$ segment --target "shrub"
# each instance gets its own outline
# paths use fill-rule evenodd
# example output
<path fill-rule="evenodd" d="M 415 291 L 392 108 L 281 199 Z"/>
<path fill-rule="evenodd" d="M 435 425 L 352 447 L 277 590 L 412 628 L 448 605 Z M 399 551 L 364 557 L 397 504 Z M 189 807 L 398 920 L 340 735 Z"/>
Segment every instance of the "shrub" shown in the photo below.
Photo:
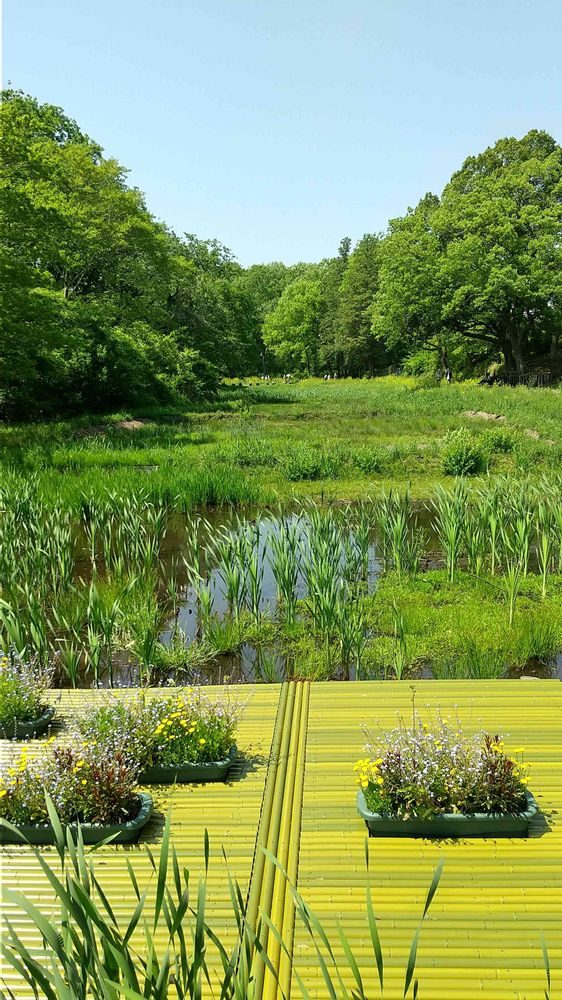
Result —
<path fill-rule="evenodd" d="M 52 746 L 42 758 L 29 759 L 26 749 L 22 750 L 19 760 L 15 765 L 4 768 L 0 775 L 0 816 L 16 825 L 43 824 L 49 821 L 45 797 L 45 790 L 56 806 L 62 823 L 77 821 L 104 824 L 123 822 L 136 814 L 138 799 L 135 792 L 138 770 L 131 757 L 123 751 L 90 744 L 89 746 Z"/>
<path fill-rule="evenodd" d="M 301 445 L 293 449 L 282 461 L 283 471 L 286 479 L 293 481 L 312 480 L 326 478 L 337 478 L 340 474 L 344 459 L 344 456 L 337 452 L 326 452 L 305 445 Z"/>
<path fill-rule="evenodd" d="M 354 452 L 353 457 L 353 463 L 359 470 L 365 474 L 371 474 L 380 472 L 383 466 L 382 458 L 379 452 L 373 449 L 365 448 L 361 448 Z"/>
<path fill-rule="evenodd" d="M 460 428 L 446 435 L 441 456 L 443 473 L 454 476 L 475 475 L 485 471 L 486 466 L 485 452 L 478 446 L 469 430 L 465 428 Z"/>
<path fill-rule="evenodd" d="M 411 728 L 401 727 L 385 735 L 383 744 L 375 743 L 368 731 L 367 756 L 356 763 L 355 768 L 368 808 L 373 812 L 407 818 L 414 816 L 425 818 L 444 813 L 460 812 L 465 813 L 517 813 L 525 808 L 525 786 L 527 782 L 527 765 L 505 753 L 503 741 L 498 736 L 482 733 L 468 738 L 439 719 L 431 731 L 418 720 Z M 514 753 L 522 753 L 524 748 L 518 748 Z"/>
<path fill-rule="evenodd" d="M 213 455 L 214 461 L 235 464 L 241 467 L 255 468 L 260 467 L 274 467 L 277 462 L 277 457 L 272 445 L 267 439 L 250 436 L 246 438 L 239 438 L 214 449 Z"/>
<path fill-rule="evenodd" d="M 7 728 L 15 722 L 27 722 L 34 721 L 42 714 L 43 706 L 42 702 L 45 692 L 51 681 L 51 671 L 42 667 L 34 660 L 25 660 L 12 650 L 5 653 L 0 650 L 0 725 Z"/>
<path fill-rule="evenodd" d="M 517 441 L 516 435 L 510 430 L 506 428 L 493 428 L 484 432 L 481 437 L 482 444 L 491 452 L 510 454 L 515 448 Z"/>
<path fill-rule="evenodd" d="M 80 721 L 80 736 L 87 742 L 104 746 L 108 752 L 128 753 L 140 769 L 154 765 L 173 766 L 188 763 L 210 762 L 225 759 L 234 744 L 234 736 L 243 706 L 227 701 L 211 701 L 202 691 L 187 689 L 166 698 L 147 699 L 144 694 L 125 700 L 115 697 Z"/>

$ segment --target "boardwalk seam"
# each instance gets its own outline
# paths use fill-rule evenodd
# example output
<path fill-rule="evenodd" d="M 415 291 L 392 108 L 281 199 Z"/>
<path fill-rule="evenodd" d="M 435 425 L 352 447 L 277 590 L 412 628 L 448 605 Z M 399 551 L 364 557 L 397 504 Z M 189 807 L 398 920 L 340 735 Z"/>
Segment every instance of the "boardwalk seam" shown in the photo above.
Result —
<path fill-rule="evenodd" d="M 303 684 L 303 700 L 301 712 L 296 777 L 291 818 L 291 839 L 288 856 L 287 871 L 291 884 L 296 888 L 298 884 L 301 828 L 308 734 L 308 724 L 310 701 L 310 681 Z M 290 1000 L 292 980 L 292 966 L 295 925 L 295 905 L 290 889 L 285 885 L 283 916 L 281 927 L 281 936 L 287 950 L 281 953 L 279 967 L 279 976 L 277 998 Z"/>
<path fill-rule="evenodd" d="M 283 734 L 289 690 L 289 684 L 284 683 L 281 687 L 269 758 L 268 766 L 256 836 L 253 860 L 248 884 L 246 917 L 250 927 L 256 928 L 257 922 L 265 857 L 263 849 L 266 845 L 275 790 L 281 743 Z"/>
<path fill-rule="evenodd" d="M 276 735 L 277 759 L 272 759 L 262 814 L 256 840 L 256 855 L 252 875 L 248 906 L 248 923 L 255 928 L 259 922 L 261 947 L 267 956 L 273 974 L 260 957 L 257 961 L 254 970 L 254 994 L 262 1000 L 278 1000 L 289 997 L 291 984 L 291 963 L 294 934 L 295 911 L 290 889 L 284 876 L 266 856 L 264 848 L 277 858 L 288 874 L 292 884 L 296 884 L 298 865 L 310 688 L 309 682 L 293 682 L 286 685 L 285 706 Z M 281 934 L 288 954 L 283 950 L 277 936 L 269 931 L 268 922 Z"/>

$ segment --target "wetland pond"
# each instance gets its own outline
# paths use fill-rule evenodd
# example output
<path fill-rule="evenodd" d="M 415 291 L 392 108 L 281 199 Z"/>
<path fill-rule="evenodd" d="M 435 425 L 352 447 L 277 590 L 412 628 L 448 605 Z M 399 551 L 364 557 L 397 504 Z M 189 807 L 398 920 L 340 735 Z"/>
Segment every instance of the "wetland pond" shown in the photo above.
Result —
<path fill-rule="evenodd" d="M 400 662 L 401 639 L 399 623 L 394 630 L 395 653 L 383 671 L 363 662 L 365 650 L 376 641 L 376 635 L 364 620 L 360 604 L 376 591 L 380 577 L 389 569 L 415 570 L 419 575 L 446 567 L 433 508 L 428 504 L 406 504 L 395 501 L 382 516 L 375 517 L 367 504 L 301 505 L 276 511 L 218 509 L 188 516 L 170 514 L 159 542 L 156 593 L 161 615 L 154 638 L 168 664 L 152 672 L 151 683 L 250 683 L 311 676 L 353 680 L 380 676 L 425 679 L 443 675 L 434 670 L 430 658 L 421 663 Z M 134 686 L 144 681 L 137 657 L 122 649 L 115 655 L 111 676 L 111 686 Z M 562 677 L 562 654 L 555 653 L 547 661 L 531 657 L 524 665 L 505 669 L 504 676 Z M 77 576 L 85 583 L 92 575 L 84 538 L 78 541 Z M 319 651 L 318 672 L 310 663 L 310 649 L 304 649 L 308 666 L 303 669 L 303 633 L 309 628 Z M 527 564 L 530 575 L 538 571 L 537 553 L 531 545 Z M 458 567 L 466 571 L 467 557 L 459 550 Z M 91 684 L 91 677 L 81 668 L 81 684 Z M 106 672 L 97 679 L 101 687 L 110 683 Z M 102 578 L 105 570 L 102 558 L 96 570 Z"/>

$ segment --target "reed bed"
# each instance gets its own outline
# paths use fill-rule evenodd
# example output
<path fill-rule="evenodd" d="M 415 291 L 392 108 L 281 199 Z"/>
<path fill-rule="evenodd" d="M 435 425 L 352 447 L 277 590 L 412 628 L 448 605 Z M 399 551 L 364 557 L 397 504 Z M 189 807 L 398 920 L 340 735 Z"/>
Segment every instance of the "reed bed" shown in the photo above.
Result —
<path fill-rule="evenodd" d="M 503 621 L 505 658 L 485 643 L 459 659 L 471 676 L 500 675 L 512 664 L 523 667 L 521 651 L 526 647 L 530 658 L 549 663 L 562 645 L 554 605 L 562 573 L 562 484 L 548 477 L 515 483 L 507 477 L 482 482 L 469 491 L 465 480 L 457 480 L 449 491 L 438 485 L 428 506 L 421 510 L 407 494 L 387 493 L 357 505 L 321 505 L 311 502 L 248 517 L 231 515 L 221 523 L 198 514 L 185 517 L 178 528 L 175 506 L 153 502 L 149 493 L 84 493 L 76 510 L 47 503 L 36 481 L 5 482 L 0 490 L 0 646 L 57 667 L 58 683 L 105 685 L 183 680 L 249 645 L 256 649 L 266 676 L 278 675 L 278 654 L 282 654 L 287 672 L 295 676 L 371 676 L 373 668 L 387 676 L 407 676 L 425 660 L 415 654 L 406 601 L 399 588 L 414 588 L 430 567 L 442 574 L 453 596 L 475 585 Z M 424 658 L 438 671 L 453 669 L 440 648 Z M 196 626 L 186 630 L 187 613 Z"/>

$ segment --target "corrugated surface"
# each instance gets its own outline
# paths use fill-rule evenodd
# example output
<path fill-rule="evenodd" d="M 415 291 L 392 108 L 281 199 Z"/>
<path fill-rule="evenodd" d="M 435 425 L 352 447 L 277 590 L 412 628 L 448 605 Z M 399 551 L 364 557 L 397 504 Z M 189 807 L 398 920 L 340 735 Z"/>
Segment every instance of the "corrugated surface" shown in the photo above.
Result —
<path fill-rule="evenodd" d="M 130 895 L 125 856 L 131 860 L 142 884 L 148 882 L 149 866 L 143 844 L 158 852 L 164 813 L 172 807 L 174 842 L 181 864 L 186 866 L 197 876 L 203 861 L 204 830 L 208 829 L 211 849 L 209 888 L 209 920 L 216 933 L 233 943 L 234 927 L 222 848 L 226 850 L 230 871 L 239 880 L 243 893 L 248 891 L 269 757 L 280 692 L 280 685 L 264 686 L 254 689 L 244 686 L 229 688 L 231 696 L 249 702 L 238 731 L 237 743 L 244 758 L 231 768 L 228 783 L 211 783 L 204 785 L 152 786 L 151 791 L 156 800 L 158 814 L 141 835 L 138 846 L 107 846 L 98 853 L 97 867 L 99 876 L 117 913 L 130 916 L 134 907 Z M 5 846 L 0 849 L 1 878 L 5 884 L 25 892 L 47 910 L 52 897 L 48 885 L 38 873 L 35 860 L 30 850 L 22 846 Z M 86 709 L 102 692 L 63 692 L 59 707 L 59 716 Z M 25 927 L 26 919 L 7 907 L 5 911 L 17 926 Z M 3 758 L 15 751 L 15 747 L 2 741 Z M 224 689 L 209 688 L 209 696 L 221 693 Z M 4 968 L 6 979 L 13 982 L 12 974 Z M 54 855 L 54 848 L 44 848 L 45 854 Z M 29 941 L 39 943 L 30 930 Z"/>
<path fill-rule="evenodd" d="M 467 732 L 483 728 L 501 732 L 509 746 L 523 745 L 532 768 L 530 785 L 548 819 L 529 840 L 474 840 L 435 844 L 425 840 L 370 838 L 371 867 L 370 879 L 386 962 L 386 1000 L 401 998 L 407 954 L 435 865 L 444 853 L 446 865 L 438 893 L 422 930 L 418 963 L 421 1000 L 544 1000 L 545 979 L 541 951 L 541 931 L 548 943 L 553 969 L 553 1000 L 562 994 L 562 685 L 553 681 L 420 682 L 415 688 L 418 713 L 441 710 L 448 719 L 458 715 Z M 250 908 L 270 915 L 290 946 L 293 930 L 293 907 L 281 880 L 261 861 L 263 845 L 279 855 L 303 896 L 325 925 L 338 953 L 336 923 L 339 918 L 357 956 L 372 998 L 379 998 L 366 916 L 365 827 L 356 813 L 353 763 L 363 750 L 362 724 L 393 728 L 399 714 L 410 719 L 412 690 L 408 683 L 355 683 L 297 684 L 231 689 L 235 695 L 252 698 L 240 728 L 239 743 L 249 762 L 227 785 L 179 786 L 157 795 L 161 815 L 172 804 L 174 842 L 182 863 L 197 873 L 202 862 L 204 829 L 208 828 L 212 850 L 209 918 L 216 931 L 232 940 L 234 931 L 221 847 L 226 846 L 231 870 L 247 892 L 251 873 Z M 149 868 L 142 848 L 108 847 L 100 853 L 99 870 L 119 914 L 131 913 L 125 855 L 132 860 L 142 881 Z M 7 846 L 0 851 L 5 883 L 18 886 L 48 910 L 51 898 L 28 849 Z M 297 920 L 294 945 L 296 966 L 314 998 L 329 996 L 307 934 Z M 286 991 L 290 968 L 270 934 L 267 949 Z M 73 711 L 100 696 L 95 692 L 64 693 L 60 711 Z M 281 992 L 267 975 L 258 1000 L 280 1000 Z M 141 841 L 157 849 L 162 819 L 149 826 Z M 27 926 L 20 914 L 10 913 L 21 928 Z M 301 993 L 294 983 L 291 1000 L 297 1000 Z"/>
<path fill-rule="evenodd" d="M 441 709 L 448 719 L 458 715 L 467 732 L 483 728 L 504 734 L 507 746 L 526 746 L 526 760 L 531 764 L 530 787 L 547 816 L 550 830 L 539 823 L 531 839 L 458 841 L 438 844 L 424 840 L 375 838 L 369 840 L 372 891 L 386 960 L 386 1000 L 402 997 L 407 954 L 434 868 L 444 854 L 445 866 L 440 887 L 421 935 L 418 965 L 421 998 L 428 1000 L 489 1000 L 544 1000 L 545 975 L 542 966 L 541 931 L 546 938 L 554 971 L 553 1000 L 562 993 L 562 685 L 555 681 L 419 682 L 416 692 L 418 714 Z M 312 684 L 311 688 L 299 869 L 299 890 L 337 942 L 335 922 L 340 919 L 366 974 L 372 997 L 378 997 L 365 908 L 365 826 L 356 814 L 352 767 L 364 744 L 361 726 L 394 728 L 399 713 L 411 719 L 411 687 L 406 683 Z M 327 997 L 318 964 L 302 927 L 297 926 L 294 960 L 312 996 Z M 292 998 L 300 994 L 295 984 Z"/>

